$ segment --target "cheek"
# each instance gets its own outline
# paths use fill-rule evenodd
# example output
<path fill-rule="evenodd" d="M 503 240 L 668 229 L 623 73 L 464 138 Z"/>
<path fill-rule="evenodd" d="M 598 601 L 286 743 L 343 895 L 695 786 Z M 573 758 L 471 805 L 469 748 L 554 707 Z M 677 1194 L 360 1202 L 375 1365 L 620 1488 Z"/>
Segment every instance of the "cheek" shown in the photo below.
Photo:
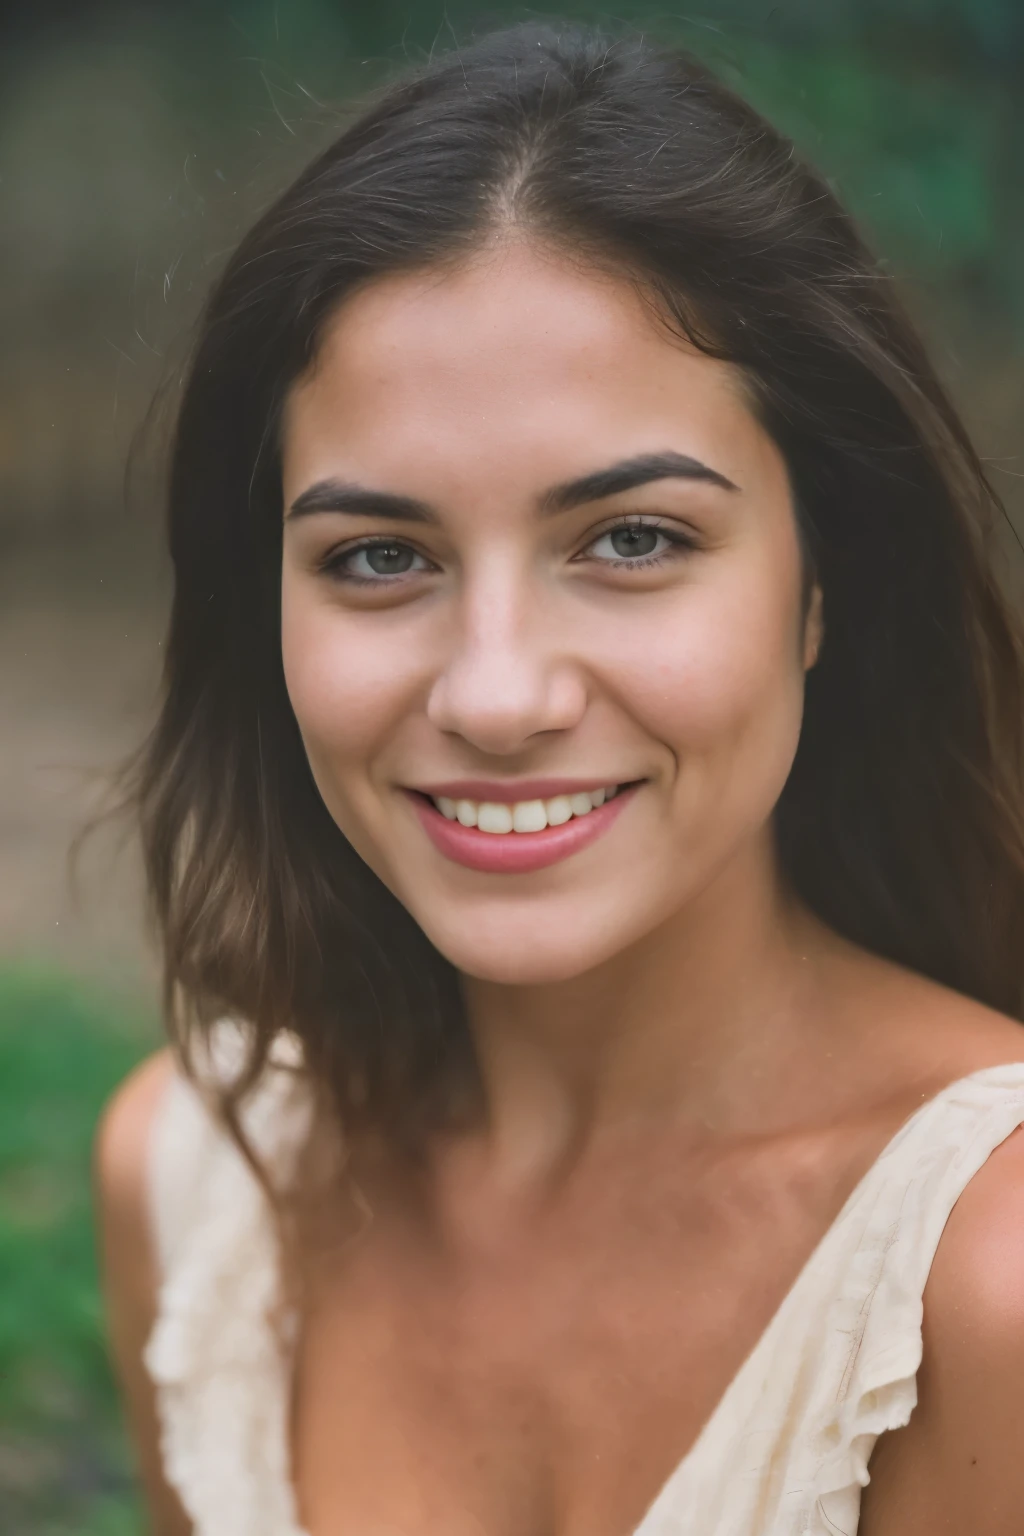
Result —
<path fill-rule="evenodd" d="M 288 593 L 286 586 L 282 594 L 282 655 L 286 686 L 316 779 L 325 797 L 329 786 L 344 784 L 369 767 L 382 744 L 407 707 L 408 670 L 399 663 L 404 648 L 398 636 L 382 625 L 371 641 L 336 608 Z"/>
<path fill-rule="evenodd" d="M 775 575 L 774 582 L 744 580 L 695 586 L 677 596 L 672 607 L 623 640 L 619 653 L 619 687 L 632 699 L 633 714 L 671 749 L 682 767 L 713 763 L 717 772 L 757 777 L 760 773 L 776 774 L 783 759 L 785 773 L 795 748 L 802 710 L 803 684 L 798 588 Z"/>

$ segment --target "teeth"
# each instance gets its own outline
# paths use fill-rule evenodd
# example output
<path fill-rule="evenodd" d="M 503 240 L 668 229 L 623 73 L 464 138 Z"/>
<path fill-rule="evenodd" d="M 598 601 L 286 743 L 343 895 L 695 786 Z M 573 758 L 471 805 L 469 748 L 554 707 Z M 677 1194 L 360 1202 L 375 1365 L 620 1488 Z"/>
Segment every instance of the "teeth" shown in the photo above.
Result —
<path fill-rule="evenodd" d="M 479 830 L 486 833 L 501 834 L 510 833 L 513 829 L 513 808 L 506 803 L 482 802 L 478 808 L 476 825 Z"/>
<path fill-rule="evenodd" d="M 544 802 L 540 800 L 526 801 L 514 804 L 512 811 L 512 829 L 518 833 L 538 832 L 544 830 L 548 824 L 547 812 Z"/>
<path fill-rule="evenodd" d="M 434 804 L 445 818 L 490 834 L 533 833 L 564 824 L 574 817 L 583 817 L 615 796 L 618 787 L 614 785 L 593 791 L 557 796 L 545 801 L 538 799 L 511 804 L 499 802 L 477 802 L 466 799 L 456 801 L 444 796 L 435 797 Z"/>

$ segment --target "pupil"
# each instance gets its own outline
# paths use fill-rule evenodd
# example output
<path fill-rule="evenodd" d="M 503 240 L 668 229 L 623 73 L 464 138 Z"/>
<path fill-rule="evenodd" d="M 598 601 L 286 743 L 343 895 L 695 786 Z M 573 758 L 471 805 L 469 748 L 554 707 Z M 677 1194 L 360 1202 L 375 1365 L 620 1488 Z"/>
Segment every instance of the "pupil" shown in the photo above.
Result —
<path fill-rule="evenodd" d="M 405 572 L 411 567 L 412 551 L 407 547 L 399 545 L 376 545 L 368 548 L 365 553 L 368 564 L 374 573 L 385 575 Z"/>
<path fill-rule="evenodd" d="M 624 527 L 615 530 L 611 536 L 611 542 L 616 553 L 622 556 L 634 558 L 648 555 L 654 552 L 657 545 L 658 534 L 656 529 L 644 527 Z"/>

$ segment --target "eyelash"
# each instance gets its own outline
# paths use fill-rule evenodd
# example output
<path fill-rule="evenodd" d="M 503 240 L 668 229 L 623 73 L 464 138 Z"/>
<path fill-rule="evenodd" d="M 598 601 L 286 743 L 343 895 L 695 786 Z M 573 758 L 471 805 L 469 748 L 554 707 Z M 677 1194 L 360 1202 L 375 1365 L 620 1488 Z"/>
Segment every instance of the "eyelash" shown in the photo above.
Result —
<path fill-rule="evenodd" d="M 656 568 L 686 551 L 697 548 L 697 539 L 677 527 L 666 527 L 660 519 L 650 516 L 634 515 L 624 517 L 602 529 L 591 538 L 586 548 L 624 528 L 654 531 L 666 539 L 669 547 L 656 554 L 632 558 L 625 557 L 614 560 L 596 559 L 594 563 L 618 570 L 634 571 Z M 392 577 L 382 576 L 370 578 L 353 573 L 346 563 L 359 553 L 368 549 L 400 546 L 420 555 L 406 539 L 371 536 L 330 552 L 319 564 L 318 569 L 332 578 L 349 584 L 378 589 L 406 580 L 406 572 Z"/>
<path fill-rule="evenodd" d="M 335 580 L 349 584 L 378 589 L 396 584 L 406 578 L 406 572 L 393 577 L 381 576 L 370 578 L 356 574 L 348 566 L 348 562 L 362 551 L 378 548 L 407 548 L 420 558 L 425 559 L 408 541 L 398 538 L 385 538 L 377 536 L 366 538 L 360 541 L 329 552 L 318 564 L 318 570 Z"/>
<path fill-rule="evenodd" d="M 625 528 L 643 531 L 652 531 L 663 536 L 669 547 L 655 554 L 630 558 L 624 557 L 614 560 L 599 560 L 595 562 L 615 569 L 632 571 L 659 567 L 682 552 L 693 551 L 697 546 L 697 538 L 676 526 L 666 526 L 663 520 L 653 516 L 634 515 L 621 518 L 598 532 L 590 541 L 587 548 Z"/>

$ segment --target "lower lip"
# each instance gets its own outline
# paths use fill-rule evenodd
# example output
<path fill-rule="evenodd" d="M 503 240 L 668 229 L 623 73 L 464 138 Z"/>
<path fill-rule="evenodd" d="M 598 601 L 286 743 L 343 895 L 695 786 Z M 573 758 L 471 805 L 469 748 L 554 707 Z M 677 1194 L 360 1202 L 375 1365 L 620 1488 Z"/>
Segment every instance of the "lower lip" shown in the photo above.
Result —
<path fill-rule="evenodd" d="M 441 854 L 454 862 L 481 872 L 505 874 L 528 873 L 545 868 L 568 858 L 594 842 L 609 829 L 639 787 L 635 785 L 620 791 L 611 799 L 582 817 L 576 817 L 560 826 L 533 833 L 490 834 L 445 818 L 429 799 L 414 792 L 409 796 L 430 839 Z"/>

